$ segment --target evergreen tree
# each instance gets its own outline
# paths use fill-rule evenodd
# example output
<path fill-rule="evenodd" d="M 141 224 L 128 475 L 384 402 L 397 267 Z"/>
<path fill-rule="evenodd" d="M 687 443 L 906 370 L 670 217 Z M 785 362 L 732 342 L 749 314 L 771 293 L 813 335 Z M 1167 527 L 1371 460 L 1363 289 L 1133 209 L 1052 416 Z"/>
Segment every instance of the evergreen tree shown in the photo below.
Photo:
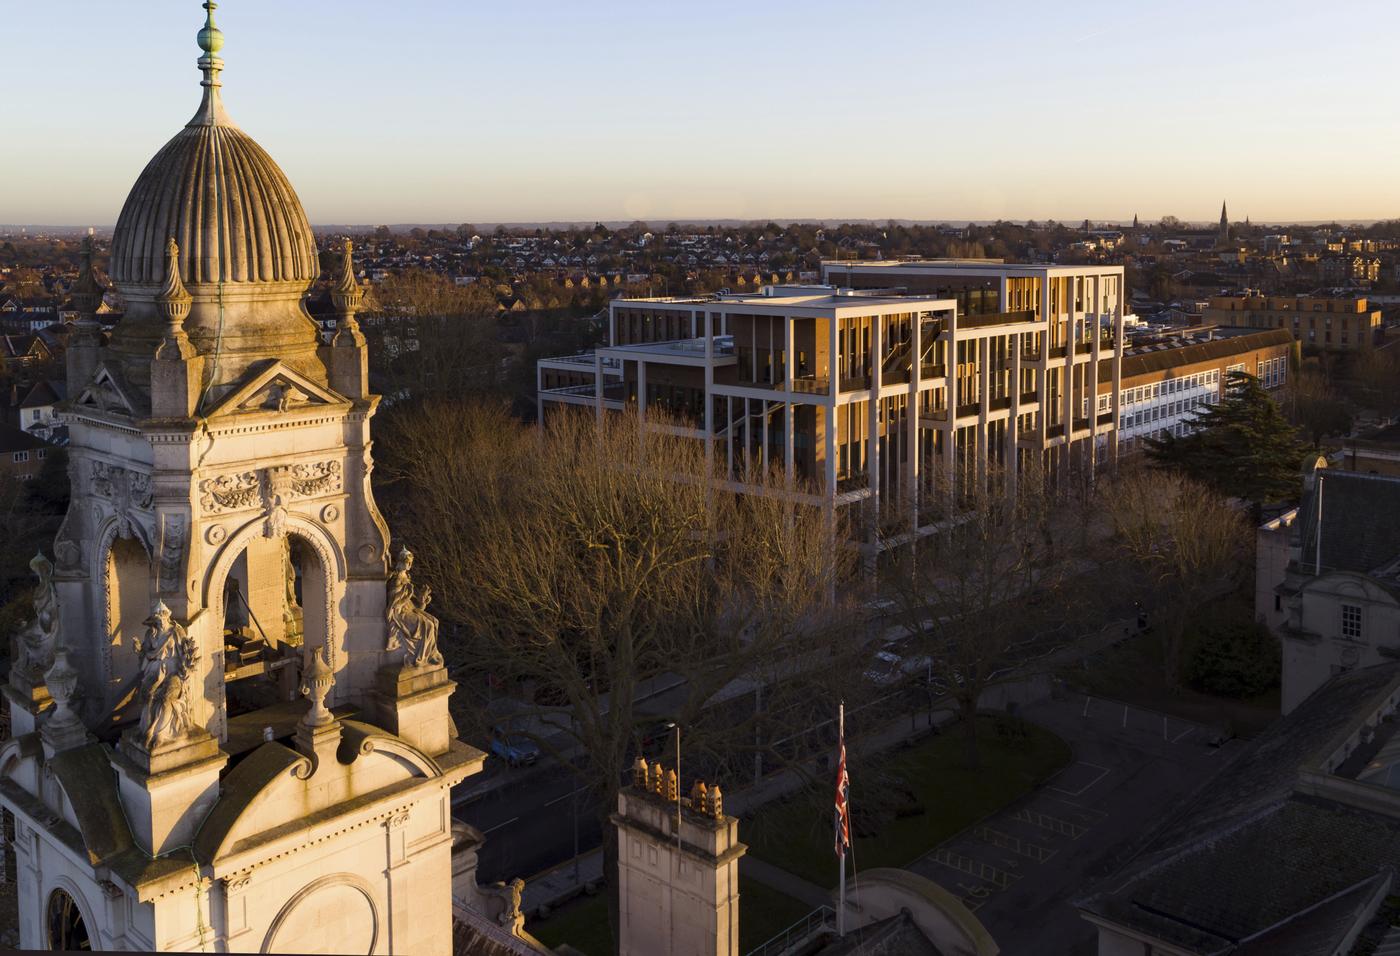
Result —
<path fill-rule="evenodd" d="M 1241 372 L 1228 372 L 1223 385 L 1225 394 L 1220 402 L 1209 407 L 1194 420 L 1195 431 L 1180 437 L 1171 435 L 1147 441 L 1148 457 L 1159 466 L 1172 468 L 1231 497 L 1237 497 L 1259 505 L 1268 502 L 1293 499 L 1298 495 L 1304 447 L 1276 404 L 1254 376 Z"/>

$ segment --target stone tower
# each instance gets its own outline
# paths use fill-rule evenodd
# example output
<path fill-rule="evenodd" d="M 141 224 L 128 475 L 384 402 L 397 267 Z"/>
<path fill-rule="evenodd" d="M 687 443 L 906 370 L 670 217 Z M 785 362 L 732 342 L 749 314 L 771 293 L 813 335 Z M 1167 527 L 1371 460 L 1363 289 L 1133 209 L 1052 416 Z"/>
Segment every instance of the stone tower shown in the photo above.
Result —
<path fill-rule="evenodd" d="M 617 813 L 612 816 L 618 835 L 619 952 L 624 956 L 735 956 L 739 955 L 738 864 L 747 847 L 738 840 L 738 820 L 724 814 L 721 790 L 697 781 L 688 795 L 679 795 L 676 772 L 637 758 L 632 786 L 619 792 Z"/>
<path fill-rule="evenodd" d="M 0 803 L 14 818 L 23 947 L 203 951 L 444 953 L 451 945 L 450 787 L 481 767 L 482 753 L 457 742 L 447 708 L 451 691 L 425 589 L 413 585 L 411 553 L 389 553 L 389 532 L 370 495 L 370 423 L 379 399 L 368 390 L 366 346 L 355 319 L 361 300 L 347 243 L 332 290 L 339 326 L 331 345 L 321 345 L 303 300 L 320 271 L 314 237 L 292 185 L 268 155 L 231 121 L 221 101 L 222 38 L 209 3 L 199 39 L 203 93 L 197 113 L 142 171 L 118 219 L 109 272 L 128 309 L 107 343 L 98 330 L 90 257 L 74 297 L 81 312 L 69 358 L 70 508 L 53 546 L 54 561 L 38 555 L 34 621 L 15 640 L 16 657 L 5 687 L 14 736 L 0 751 Z"/>

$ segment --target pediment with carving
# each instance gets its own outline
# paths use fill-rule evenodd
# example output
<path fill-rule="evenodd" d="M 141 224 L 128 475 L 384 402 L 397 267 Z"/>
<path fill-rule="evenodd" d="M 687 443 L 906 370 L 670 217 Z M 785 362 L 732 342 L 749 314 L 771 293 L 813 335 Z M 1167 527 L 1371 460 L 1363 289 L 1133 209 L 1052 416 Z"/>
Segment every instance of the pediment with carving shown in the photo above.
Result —
<path fill-rule="evenodd" d="M 319 385 L 278 360 L 253 366 L 244 381 L 223 398 L 209 413 L 208 418 L 263 411 L 282 412 L 295 411 L 316 406 L 350 405 L 350 400 L 327 388 Z"/>
<path fill-rule="evenodd" d="M 82 409 L 91 409 L 103 412 L 113 412 L 130 416 L 139 415 L 141 404 L 122 381 L 120 375 L 104 363 L 98 367 L 91 380 L 83 389 L 74 403 L 74 407 Z"/>

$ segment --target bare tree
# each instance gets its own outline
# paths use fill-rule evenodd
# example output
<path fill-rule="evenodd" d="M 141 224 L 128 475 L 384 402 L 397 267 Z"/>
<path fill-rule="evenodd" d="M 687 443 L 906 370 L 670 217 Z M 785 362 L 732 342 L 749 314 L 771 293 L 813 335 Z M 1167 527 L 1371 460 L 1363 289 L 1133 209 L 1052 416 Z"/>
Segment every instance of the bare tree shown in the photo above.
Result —
<path fill-rule="evenodd" d="M 631 412 L 598 420 L 591 414 L 552 416 L 545 428 L 519 427 L 499 407 L 429 401 L 380 431 L 381 460 L 398 529 L 410 539 L 445 617 L 458 623 L 462 640 L 448 643 L 449 661 L 543 684 L 560 700 L 569 746 L 557 750 L 579 762 L 600 802 L 606 872 L 614 871 L 616 844 L 608 817 L 635 751 L 637 727 L 649 719 L 634 703 L 645 684 L 670 676 L 682 699 L 671 716 L 685 727 L 687 753 L 700 746 L 726 757 L 755 746 L 752 725 L 766 716 L 713 707 L 722 690 L 744 680 L 761 687 L 774 678 L 786 696 L 805 680 L 807 700 L 834 671 L 830 664 L 852 632 L 832 595 L 849 596 L 850 551 L 834 545 L 832 528 L 819 508 L 806 507 L 773 483 L 763 494 L 738 496 L 723 490 L 708 469 L 703 442 L 678 435 L 653 411 L 644 428 Z"/>
<path fill-rule="evenodd" d="M 491 389 L 499 383 L 505 350 L 496 336 L 497 299 L 490 285 L 481 281 L 459 288 L 450 278 L 421 270 L 407 270 L 372 286 L 362 325 L 372 342 L 373 372 L 377 387 L 392 400 L 413 396 L 454 395 Z"/>
<path fill-rule="evenodd" d="M 934 533 L 902 551 L 890 589 L 902 623 L 912 638 L 908 658 L 938 692 L 946 693 L 957 713 L 964 736 L 968 766 L 978 765 L 976 714 L 986 691 L 997 684 L 1032 674 L 1035 660 L 1067 637 L 1061 634 L 1066 589 L 1078 573 L 1088 570 L 1074 563 L 1072 549 L 1082 536 L 1081 512 L 1069 498 L 1054 498 L 1035 472 L 1025 472 L 1013 485 L 1004 473 L 960 487 L 955 499 L 944 492 L 942 498 L 952 502 Z"/>
<path fill-rule="evenodd" d="M 1252 534 L 1241 510 L 1214 491 L 1173 471 L 1142 468 L 1126 472 L 1103 488 L 1101 501 L 1113 527 L 1112 549 L 1137 568 L 1152 603 L 1163 650 L 1164 678 L 1169 687 L 1179 688 L 1184 633 L 1191 613 L 1207 600 L 1231 589 L 1245 570 Z"/>

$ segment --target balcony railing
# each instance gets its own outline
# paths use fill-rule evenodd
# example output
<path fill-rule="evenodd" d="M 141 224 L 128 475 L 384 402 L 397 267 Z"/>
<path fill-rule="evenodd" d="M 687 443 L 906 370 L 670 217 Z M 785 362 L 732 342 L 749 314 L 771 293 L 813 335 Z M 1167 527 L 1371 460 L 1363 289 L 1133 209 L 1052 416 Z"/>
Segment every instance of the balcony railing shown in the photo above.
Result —
<path fill-rule="evenodd" d="M 1035 322 L 1035 313 L 1031 311 L 1014 311 L 1010 312 L 978 315 L 967 315 L 959 317 L 957 324 L 958 330 L 990 328 Z"/>
<path fill-rule="evenodd" d="M 830 379 L 826 376 L 801 376 L 793 378 L 791 387 L 792 391 L 813 394 L 829 394 Z"/>
<path fill-rule="evenodd" d="M 839 389 L 844 392 L 864 390 L 869 389 L 871 385 L 871 377 L 868 372 L 860 374 L 850 374 L 842 375 L 839 379 Z"/>

